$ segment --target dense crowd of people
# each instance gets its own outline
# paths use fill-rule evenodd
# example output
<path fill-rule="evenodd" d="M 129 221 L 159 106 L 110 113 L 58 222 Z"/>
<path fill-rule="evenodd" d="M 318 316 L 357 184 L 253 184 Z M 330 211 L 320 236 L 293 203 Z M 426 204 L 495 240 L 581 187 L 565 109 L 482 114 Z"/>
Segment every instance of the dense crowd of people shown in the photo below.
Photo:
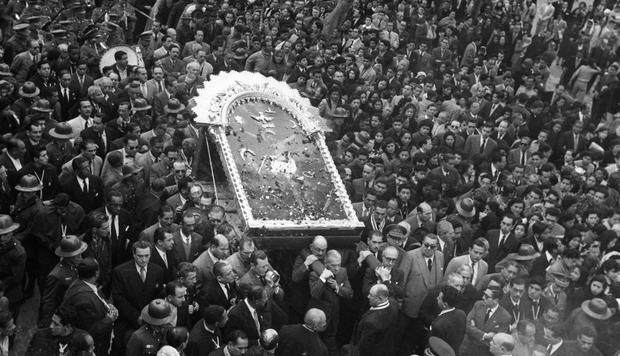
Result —
<path fill-rule="evenodd" d="M 415 1 L 167 0 L 43 2 L 3 1 L 0 34 L 0 355 L 9 355 L 20 335 L 34 334 L 23 348 L 26 355 L 212 355 L 331 356 L 335 355 L 620 356 L 620 241 L 620 121 L 619 52 L 620 4 L 609 1 L 521 1 L 455 0 Z M 246 70 L 287 82 L 318 109 L 325 122 L 327 143 L 363 229 L 359 243 L 337 246 L 319 234 L 302 251 L 263 249 L 260 243 L 231 224 L 204 182 L 225 177 L 222 165 L 204 155 L 210 144 L 195 122 L 194 98 L 215 74 Z M 32 303 L 39 299 L 37 331 L 26 330 L 19 308 Z"/>

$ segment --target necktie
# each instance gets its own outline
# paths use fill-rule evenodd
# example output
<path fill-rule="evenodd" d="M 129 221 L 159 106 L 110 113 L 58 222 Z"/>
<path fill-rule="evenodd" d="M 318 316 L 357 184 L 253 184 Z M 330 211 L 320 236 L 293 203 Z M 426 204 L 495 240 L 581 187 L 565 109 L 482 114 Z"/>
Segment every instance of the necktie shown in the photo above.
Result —
<path fill-rule="evenodd" d="M 115 241 L 117 239 L 118 235 L 117 229 L 116 226 L 116 221 L 117 217 L 116 215 L 112 215 L 111 222 L 111 237 L 112 241 Z"/>
<path fill-rule="evenodd" d="M 162 256 L 162 259 L 166 267 L 167 269 L 168 267 L 167 256 L 168 255 L 164 252 Z"/>
<path fill-rule="evenodd" d="M 88 186 L 86 180 L 84 179 L 82 183 L 83 192 L 86 193 L 88 192 Z"/>
<path fill-rule="evenodd" d="M 64 88 L 63 90 L 64 92 L 64 96 L 66 101 L 69 102 L 70 98 L 69 100 L 69 93 L 68 88 Z"/>
<path fill-rule="evenodd" d="M 432 269 L 432 264 L 433 266 L 432 259 L 428 258 L 430 259 L 427 259 L 427 262 L 429 273 Z"/>
<path fill-rule="evenodd" d="M 477 263 L 473 262 L 471 264 L 472 273 L 471 282 L 472 285 L 475 285 L 476 276 L 475 265 Z"/>
<path fill-rule="evenodd" d="M 140 277 L 143 283 L 145 283 L 146 279 L 146 268 L 144 267 L 140 267 Z"/>
<path fill-rule="evenodd" d="M 231 288 L 229 283 L 228 282 L 225 286 L 226 290 L 227 297 L 230 301 L 231 297 Z"/>
<path fill-rule="evenodd" d="M 485 147 L 487 139 L 486 138 L 482 140 L 480 148 L 480 154 L 483 154 Z"/>
<path fill-rule="evenodd" d="M 84 129 L 87 129 L 89 126 L 88 118 L 87 120 L 86 118 L 84 125 Z"/>
<path fill-rule="evenodd" d="M 504 236 L 500 231 L 500 234 L 498 242 L 498 248 L 501 248 L 504 242 Z"/>
<path fill-rule="evenodd" d="M 574 147 L 575 153 L 578 149 L 578 145 L 579 137 L 580 136 L 576 135 L 574 137 Z"/>
<path fill-rule="evenodd" d="M 256 329 L 258 332 L 259 335 L 261 331 L 260 325 L 259 318 L 257 313 L 256 310 L 253 310 L 252 314 L 255 324 Z"/>
<path fill-rule="evenodd" d="M 484 322 L 485 324 L 488 321 L 491 315 L 492 311 L 492 309 L 488 309 L 485 315 Z"/>
<path fill-rule="evenodd" d="M 525 165 L 526 160 L 525 157 L 525 153 L 521 151 L 520 156 L 521 154 L 521 160 L 520 158 L 521 164 L 521 165 Z"/>
<path fill-rule="evenodd" d="M 110 306 L 109 305 L 103 296 L 102 296 L 100 291 L 98 289 L 96 293 L 96 294 L 98 298 L 99 298 L 106 308 L 108 311 L 110 308 Z"/>

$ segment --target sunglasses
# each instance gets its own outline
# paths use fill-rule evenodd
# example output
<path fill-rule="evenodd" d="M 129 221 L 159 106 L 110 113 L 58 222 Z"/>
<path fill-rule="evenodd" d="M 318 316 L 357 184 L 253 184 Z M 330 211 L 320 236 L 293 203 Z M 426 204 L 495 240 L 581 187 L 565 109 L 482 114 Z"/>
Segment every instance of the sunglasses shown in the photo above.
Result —
<path fill-rule="evenodd" d="M 433 244 L 424 243 L 424 245 L 423 243 L 424 247 L 431 249 L 436 249 L 437 247 L 437 245 Z"/>

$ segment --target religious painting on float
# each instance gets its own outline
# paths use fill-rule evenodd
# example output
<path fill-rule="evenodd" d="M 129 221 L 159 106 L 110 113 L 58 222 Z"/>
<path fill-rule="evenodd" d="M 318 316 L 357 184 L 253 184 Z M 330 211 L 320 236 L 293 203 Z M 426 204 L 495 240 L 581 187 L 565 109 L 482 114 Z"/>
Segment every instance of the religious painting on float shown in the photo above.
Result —
<path fill-rule="evenodd" d="M 246 228 L 276 231 L 339 229 L 355 230 L 364 226 L 358 220 L 325 142 L 325 138 L 319 126 L 318 112 L 311 107 L 309 102 L 286 84 L 257 73 L 242 72 L 229 72 L 213 77 L 206 87 L 199 92 L 194 110 L 197 115 L 196 124 L 208 125 L 210 134 L 214 139 L 227 172 L 228 179 L 233 190 Z"/>

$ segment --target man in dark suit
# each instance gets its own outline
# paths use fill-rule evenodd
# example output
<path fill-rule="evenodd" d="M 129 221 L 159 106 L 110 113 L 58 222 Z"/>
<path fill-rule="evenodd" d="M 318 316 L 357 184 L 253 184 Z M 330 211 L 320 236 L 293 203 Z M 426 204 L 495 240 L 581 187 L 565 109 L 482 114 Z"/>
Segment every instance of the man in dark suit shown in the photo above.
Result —
<path fill-rule="evenodd" d="M 167 76 L 164 81 L 165 87 L 163 91 L 155 95 L 153 101 L 153 112 L 155 116 L 164 115 L 165 113 L 165 108 L 170 98 L 176 96 L 177 79 L 173 76 Z"/>
<path fill-rule="evenodd" d="M 101 157 L 105 157 L 107 153 L 110 149 L 113 139 L 113 133 L 111 128 L 104 125 L 103 120 L 100 113 L 98 113 L 93 116 L 92 121 L 92 125 L 80 132 L 80 136 L 85 140 L 91 140 L 97 144 L 97 156 Z"/>
<path fill-rule="evenodd" d="M 440 166 L 432 169 L 429 173 L 429 179 L 440 182 L 442 189 L 452 189 L 457 186 L 460 180 L 460 176 L 458 172 L 455 167 L 455 158 L 454 154 L 450 153 L 446 153 L 440 156 Z"/>
<path fill-rule="evenodd" d="M 174 254 L 177 262 L 193 262 L 203 251 L 203 240 L 202 236 L 195 232 L 194 233 L 195 217 L 192 211 L 185 211 L 183 215 L 182 222 L 180 230 L 174 232 Z"/>
<path fill-rule="evenodd" d="M 525 280 L 521 278 L 516 278 L 511 280 L 509 286 L 509 292 L 502 297 L 499 304 L 507 311 L 508 311 L 511 317 L 511 325 L 515 325 L 520 320 L 525 319 L 526 314 L 531 311 L 531 306 L 528 302 L 528 298 L 523 298 L 523 294 L 525 293 L 526 285 Z"/>
<path fill-rule="evenodd" d="M 129 249 L 132 243 L 136 241 L 135 236 L 134 220 L 131 214 L 126 210 L 122 208 L 124 201 L 124 196 L 119 190 L 110 190 L 106 193 L 105 200 L 105 206 L 96 210 L 107 215 L 110 222 L 110 236 L 112 256 L 112 267 L 116 267 L 120 264 L 129 260 L 131 255 Z"/>
<path fill-rule="evenodd" d="M 382 257 L 380 266 L 375 269 L 367 268 L 363 277 L 362 292 L 363 295 L 367 295 L 373 287 L 378 284 L 384 284 L 388 289 L 390 298 L 394 298 L 401 301 L 404 296 L 404 273 L 399 269 L 394 267 L 399 255 L 398 249 L 392 246 L 387 246 L 381 253 Z"/>
<path fill-rule="evenodd" d="M 465 142 L 464 153 L 465 158 L 472 160 L 479 157 L 484 158 L 488 158 L 490 154 L 494 151 L 497 146 L 496 141 L 489 137 L 493 130 L 493 125 L 489 122 L 485 122 L 483 126 L 480 131 L 480 134 L 476 134 L 468 136 Z"/>
<path fill-rule="evenodd" d="M 226 325 L 226 334 L 236 330 L 242 330 L 246 334 L 251 345 L 257 345 L 261 331 L 270 327 L 271 322 L 268 315 L 263 315 L 263 310 L 268 300 L 266 289 L 259 286 L 253 286 L 247 293 L 247 297 L 231 308 L 228 315 L 229 319 Z"/>
<path fill-rule="evenodd" d="M 40 89 L 43 96 L 49 96 L 52 90 L 58 87 L 58 83 L 55 78 L 51 74 L 51 70 L 50 63 L 46 60 L 40 60 L 36 65 L 36 72 L 30 77 L 30 81 L 31 81 Z"/>
<path fill-rule="evenodd" d="M 112 296 L 119 313 L 119 318 L 115 321 L 114 330 L 115 336 L 112 351 L 113 355 L 123 355 L 128 340 L 131 335 L 140 325 L 141 310 L 161 293 L 163 285 L 164 271 L 158 266 L 150 262 L 152 244 L 145 241 L 137 241 L 132 246 L 133 260 L 123 263 L 112 270 Z"/>
<path fill-rule="evenodd" d="M 516 252 L 519 246 L 519 243 L 512 232 L 516 219 L 513 215 L 506 214 L 502 219 L 500 223 L 500 229 L 494 229 L 487 231 L 486 238 L 489 243 L 489 252 L 486 259 L 489 266 L 489 273 L 495 272 L 494 268 L 496 263 L 504 259 L 510 253 Z"/>
<path fill-rule="evenodd" d="M 90 163 L 86 157 L 78 156 L 73 160 L 72 165 L 74 172 L 74 177 L 62 185 L 62 190 L 70 196 L 71 200 L 77 203 L 83 207 L 85 212 L 88 213 L 96 209 L 102 205 L 103 201 L 103 184 L 100 178 L 91 174 L 90 167 Z"/>
<path fill-rule="evenodd" d="M 489 350 L 489 344 L 494 334 L 502 332 L 508 334 L 511 322 L 511 316 L 504 308 L 499 305 L 500 290 L 487 288 L 483 294 L 483 299 L 475 303 L 473 308 L 469 313 L 466 320 L 466 335 L 462 345 L 461 352 L 461 356 L 477 356 L 490 355 Z"/>
<path fill-rule="evenodd" d="M 115 64 L 108 66 L 103 68 L 103 73 L 111 71 L 119 75 L 120 80 L 122 81 L 129 77 L 133 76 L 134 66 L 128 64 L 128 55 L 125 51 L 119 50 L 114 53 Z"/>
<path fill-rule="evenodd" d="M 94 84 L 94 79 L 90 76 L 86 74 L 88 69 L 87 63 L 84 59 L 80 59 L 77 64 L 77 69 L 75 74 L 70 75 L 71 79 L 70 85 L 73 90 L 76 94 L 78 100 L 87 97 L 88 92 L 88 88 Z M 58 93 L 61 95 L 63 93 Z M 62 83 L 62 76 L 61 81 Z"/>
<path fill-rule="evenodd" d="M 325 262 L 325 268 L 321 274 L 311 271 L 309 276 L 310 300 L 307 308 L 317 308 L 323 310 L 328 317 L 328 324 L 327 329 L 323 337 L 324 341 L 331 353 L 337 351 L 336 338 L 336 333 L 338 329 L 340 307 L 341 299 L 351 299 L 353 296 L 353 291 L 347 275 L 347 270 L 341 267 L 342 258 L 339 252 L 335 250 L 331 250 L 326 253 Z"/>
<path fill-rule="evenodd" d="M 231 307 L 236 304 L 238 295 L 235 282 L 236 276 L 231 265 L 226 262 L 216 262 L 213 267 L 213 272 L 215 276 L 215 279 L 211 280 L 200 290 L 199 301 L 203 308 L 209 305 L 218 305 L 224 307 L 227 311 Z"/>
<path fill-rule="evenodd" d="M 240 355 L 245 354 L 244 350 L 247 351 L 249 345 L 251 345 L 249 341 L 248 336 L 243 330 L 237 329 L 231 331 L 227 333 L 226 338 L 229 342 L 227 344 L 221 347 L 216 350 L 209 353 L 209 356 L 217 356 Z"/>
<path fill-rule="evenodd" d="M 449 286 L 443 286 L 437 298 L 437 302 L 441 311 L 432 323 L 430 329 L 430 336 L 438 337 L 450 345 L 457 355 L 465 335 L 466 325 L 466 315 L 464 311 L 454 308 L 461 296 L 459 292 L 456 288 Z"/>
<path fill-rule="evenodd" d="M 197 322 L 191 330 L 185 354 L 188 356 L 199 356 L 208 355 L 220 347 L 223 342 L 221 332 L 221 328 L 226 324 L 226 309 L 218 305 L 211 305 L 202 309 L 201 313 L 203 318 Z"/>
<path fill-rule="evenodd" d="M 62 303 L 59 308 L 63 314 L 71 316 L 71 326 L 87 331 L 92 336 L 95 344 L 95 351 L 96 355 L 107 355 L 114 321 L 118 318 L 118 310 L 111 304 L 106 301 L 96 284 L 99 277 L 99 264 L 95 258 L 84 258 L 77 267 L 78 275 L 78 279 L 73 282 L 66 292 Z"/>
<path fill-rule="evenodd" d="M 558 356 L 569 355 L 569 349 L 567 344 L 561 335 L 564 335 L 565 329 L 564 325 L 560 323 L 544 327 L 544 339 L 548 342 L 547 351 L 547 356 Z"/>
<path fill-rule="evenodd" d="M 305 355 L 322 356 L 328 356 L 328 351 L 319 334 L 325 330 L 327 326 L 326 315 L 321 309 L 311 308 L 305 313 L 304 324 L 286 325 L 279 331 L 280 341 L 275 353 L 276 356 L 301 356 Z"/>
<path fill-rule="evenodd" d="M 582 133 L 583 127 L 583 123 L 578 120 L 572 124 L 572 129 L 561 134 L 557 144 L 557 148 L 558 152 L 564 152 L 568 150 L 572 150 L 575 155 L 584 151 L 588 148 L 589 143 L 587 138 Z"/>
<path fill-rule="evenodd" d="M 396 304 L 390 300 L 390 293 L 387 287 L 382 284 L 375 284 L 369 291 L 368 297 L 370 309 L 362 315 L 353 336 L 352 344 L 357 347 L 360 356 L 373 356 L 390 355 L 394 354 L 395 350 L 394 330 L 396 326 L 396 321 L 398 317 L 398 308 Z"/>
<path fill-rule="evenodd" d="M 60 76 L 60 85 L 58 88 L 58 101 L 60 104 L 60 109 L 61 119 L 66 119 L 77 116 L 77 110 L 76 106 L 79 101 L 81 96 L 79 92 L 76 91 L 74 87 L 71 86 L 71 74 L 68 72 L 63 72 Z"/>
<path fill-rule="evenodd" d="M 160 266 L 164 272 L 164 282 L 167 283 L 175 279 L 176 279 L 176 268 L 177 264 L 173 250 L 174 242 L 173 234 L 161 227 L 158 227 L 155 231 L 153 238 L 154 244 L 151 255 L 151 263 L 153 263 Z"/>
<path fill-rule="evenodd" d="M 23 159 L 26 152 L 26 146 L 24 142 L 20 139 L 12 138 L 6 144 L 6 151 L 0 154 L 0 167 L 3 166 L 7 170 L 8 182 L 12 187 L 16 186 L 18 182 L 19 176 L 17 172 L 22 169 L 24 164 Z"/>

